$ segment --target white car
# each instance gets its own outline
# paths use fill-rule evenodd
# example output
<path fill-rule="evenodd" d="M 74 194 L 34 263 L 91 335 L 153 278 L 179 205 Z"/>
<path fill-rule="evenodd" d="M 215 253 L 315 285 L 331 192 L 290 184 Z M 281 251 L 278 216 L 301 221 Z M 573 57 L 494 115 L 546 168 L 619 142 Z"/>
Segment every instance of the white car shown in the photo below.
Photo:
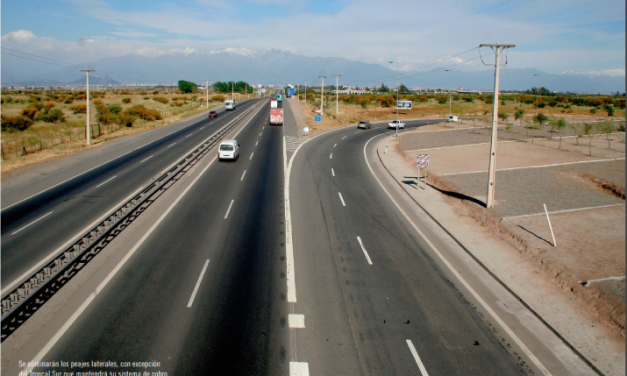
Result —
<path fill-rule="evenodd" d="M 220 145 L 218 149 L 218 159 L 221 160 L 229 159 L 232 160 L 236 160 L 240 153 L 240 148 L 238 142 L 235 140 L 223 140 Z"/>
<path fill-rule="evenodd" d="M 404 128 L 405 125 L 406 124 L 399 120 L 394 120 L 388 124 L 388 128 L 396 129 L 397 128 Z"/>
<path fill-rule="evenodd" d="M 453 116 L 451 115 L 447 118 L 447 122 L 459 122 L 459 118 L 457 116 Z"/>

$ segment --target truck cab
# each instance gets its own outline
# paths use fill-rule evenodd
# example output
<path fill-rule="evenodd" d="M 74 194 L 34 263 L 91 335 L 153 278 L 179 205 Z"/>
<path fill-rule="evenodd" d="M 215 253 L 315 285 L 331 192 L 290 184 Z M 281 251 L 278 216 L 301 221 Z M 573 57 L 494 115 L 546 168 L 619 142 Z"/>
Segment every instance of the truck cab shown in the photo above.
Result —
<path fill-rule="evenodd" d="M 225 102 L 225 106 L 227 111 L 230 111 L 235 109 L 235 104 L 234 100 L 226 100 Z"/>

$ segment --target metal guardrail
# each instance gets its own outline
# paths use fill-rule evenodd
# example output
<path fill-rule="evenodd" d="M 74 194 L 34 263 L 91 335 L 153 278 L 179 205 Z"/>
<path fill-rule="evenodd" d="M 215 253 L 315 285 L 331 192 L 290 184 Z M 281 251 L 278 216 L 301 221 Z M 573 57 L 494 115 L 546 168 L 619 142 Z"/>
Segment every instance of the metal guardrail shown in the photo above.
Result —
<path fill-rule="evenodd" d="M 127 227 L 169 188 L 177 181 L 221 140 L 252 111 L 263 102 L 252 106 L 219 130 L 199 146 L 176 163 L 166 171 L 152 178 L 144 189 L 118 208 L 110 212 L 105 219 L 90 230 L 86 232 L 73 244 L 61 252 L 43 267 L 24 280 L 15 288 L 2 297 L 1 304 L 1 342 L 7 338 L 29 318 L 47 301 L 118 235 Z"/>

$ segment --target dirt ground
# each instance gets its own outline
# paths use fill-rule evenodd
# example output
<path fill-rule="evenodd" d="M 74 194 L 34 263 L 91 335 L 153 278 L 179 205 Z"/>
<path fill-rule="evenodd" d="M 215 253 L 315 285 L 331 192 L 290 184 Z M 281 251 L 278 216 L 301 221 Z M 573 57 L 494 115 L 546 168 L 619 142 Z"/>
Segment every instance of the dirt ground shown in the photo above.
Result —
<path fill-rule="evenodd" d="M 515 247 L 531 265 L 536 265 L 543 276 L 559 286 L 565 294 L 573 294 L 590 314 L 605 322 L 611 334 L 625 337 L 625 282 L 611 281 L 587 284 L 587 280 L 625 276 L 625 203 L 624 198 L 625 152 L 624 133 L 613 134 L 610 150 L 605 136 L 593 138 L 591 147 L 574 137 L 563 138 L 560 150 L 558 139 L 535 139 L 533 145 L 525 136 L 523 129 L 516 134 L 521 140 L 508 140 L 510 134 L 502 129 L 497 149 L 497 170 L 494 209 L 486 209 L 484 204 L 487 188 L 487 173 L 490 147 L 488 130 L 456 129 L 446 124 L 423 127 L 401 135 L 401 147 L 406 156 L 406 163 L 413 165 L 413 155 L 418 154 L 430 154 L 429 175 L 433 184 L 445 191 L 453 191 L 459 195 L 452 201 L 462 202 L 460 214 L 470 216 Z M 548 223 L 542 207 L 543 203 L 547 204 L 557 244 L 554 248 Z M 555 165 L 549 168 L 541 166 Z"/>

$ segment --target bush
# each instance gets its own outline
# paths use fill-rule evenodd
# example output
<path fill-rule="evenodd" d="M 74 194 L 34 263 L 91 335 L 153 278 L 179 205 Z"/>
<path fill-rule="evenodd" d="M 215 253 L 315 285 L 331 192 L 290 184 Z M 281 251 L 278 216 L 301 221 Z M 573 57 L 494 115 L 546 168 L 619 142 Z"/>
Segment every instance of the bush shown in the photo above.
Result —
<path fill-rule="evenodd" d="M 394 106 L 395 102 L 395 98 L 393 95 L 389 94 L 385 95 L 381 95 L 377 97 L 377 101 L 384 107 L 390 107 Z"/>
<path fill-rule="evenodd" d="M 45 104 L 48 108 L 52 109 L 52 108 L 56 107 L 56 104 L 52 102 L 48 101 L 50 102 L 46 102 Z"/>
<path fill-rule="evenodd" d="M 444 96 L 439 96 L 436 98 L 439 104 L 446 104 L 448 101 L 448 97 Z"/>
<path fill-rule="evenodd" d="M 501 105 L 505 106 L 506 105 L 506 101 L 504 100 L 502 100 L 501 103 Z"/>
<path fill-rule="evenodd" d="M 38 113 L 36 117 L 35 118 L 36 121 L 42 121 L 50 123 L 63 122 L 66 120 L 64 116 L 62 111 L 59 109 L 53 109 L 46 113 Z"/>
<path fill-rule="evenodd" d="M 546 103 L 542 102 L 538 104 L 539 109 L 540 108 L 542 108 L 546 107 Z"/>
<path fill-rule="evenodd" d="M 2 131 L 7 131 L 11 132 L 16 130 L 23 131 L 29 128 L 34 122 L 29 118 L 21 115 L 15 116 L 9 116 L 1 115 L 1 127 Z"/>
<path fill-rule="evenodd" d="M 87 108 L 86 104 L 79 104 L 75 105 L 69 106 L 69 110 L 73 111 L 74 114 L 78 114 L 80 113 L 82 114 L 87 112 Z"/>
<path fill-rule="evenodd" d="M 592 114 L 596 114 L 597 110 L 596 108 L 591 108 L 590 111 Z"/>
<path fill-rule="evenodd" d="M 111 104 L 113 105 L 108 105 L 106 106 L 109 111 L 114 114 L 118 114 L 122 111 L 122 107 L 121 106 L 116 104 Z"/>
<path fill-rule="evenodd" d="M 132 99 L 130 98 L 123 98 L 122 101 L 123 104 L 127 104 L 131 103 Z M 142 94 L 145 95 L 145 94 L 146 93 Z"/>
<path fill-rule="evenodd" d="M 71 97 L 67 97 L 63 102 L 63 103 L 68 104 L 69 104 L 73 103 L 73 99 Z"/>
<path fill-rule="evenodd" d="M 160 112 L 158 111 L 146 108 L 142 105 L 134 105 L 126 110 L 125 113 L 130 115 L 135 116 L 147 121 L 158 120 L 162 119 Z"/>
<path fill-rule="evenodd" d="M 614 115 L 614 108 L 612 106 L 606 105 L 606 110 L 609 117 L 613 117 Z"/>
<path fill-rule="evenodd" d="M 96 99 L 92 101 L 95 106 L 104 104 L 102 103 L 104 102 L 100 99 Z"/>
<path fill-rule="evenodd" d="M 21 115 L 26 117 L 32 120 L 34 120 L 35 117 L 37 112 L 37 108 L 33 106 L 29 107 L 27 107 L 22 109 Z"/>
<path fill-rule="evenodd" d="M 225 100 L 225 97 L 222 95 L 218 95 L 211 97 L 212 102 L 213 101 L 216 101 L 221 102 Z M 309 97 L 309 94 L 313 95 L 314 94 L 310 93 L 306 95 Z"/>
<path fill-rule="evenodd" d="M 458 101 L 459 101 L 461 97 L 459 96 L 461 95 L 456 94 L 454 95 L 453 96 L 453 100 Z"/>
<path fill-rule="evenodd" d="M 8 96 L 0 98 L 2 99 L 2 103 L 11 103 L 13 102 L 13 98 Z"/>
<path fill-rule="evenodd" d="M 127 127 L 132 127 L 134 120 L 135 122 L 138 118 L 138 117 L 127 113 L 123 113 L 118 116 L 118 119 L 121 125 L 123 125 Z"/>
<path fill-rule="evenodd" d="M 152 99 L 155 101 L 165 104 L 169 103 L 169 100 L 167 98 L 163 97 L 153 97 Z"/>

